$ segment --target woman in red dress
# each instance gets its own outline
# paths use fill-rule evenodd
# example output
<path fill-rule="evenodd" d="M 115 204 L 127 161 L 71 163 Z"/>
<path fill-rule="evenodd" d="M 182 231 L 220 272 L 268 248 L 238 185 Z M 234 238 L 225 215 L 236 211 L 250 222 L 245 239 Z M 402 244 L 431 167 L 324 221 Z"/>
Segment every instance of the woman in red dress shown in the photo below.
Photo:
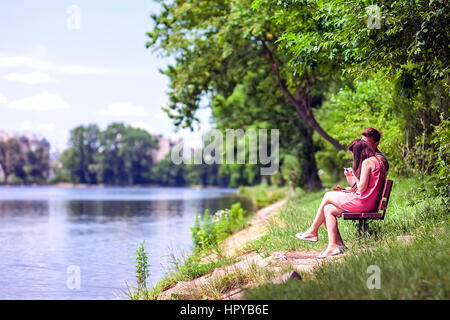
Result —
<path fill-rule="evenodd" d="M 382 187 L 384 184 L 385 176 L 383 164 L 377 158 L 371 146 L 365 140 L 357 139 L 350 143 L 348 150 L 353 153 L 353 163 L 352 174 L 356 182 L 356 190 L 334 191 L 325 193 L 314 220 L 312 224 L 305 232 L 296 234 L 296 237 L 302 240 L 315 242 L 318 241 L 318 229 L 323 223 L 328 233 L 328 246 L 326 250 L 316 257 L 323 258 L 343 253 L 344 245 L 338 229 L 337 217 L 344 212 L 361 212 L 376 211 Z"/>

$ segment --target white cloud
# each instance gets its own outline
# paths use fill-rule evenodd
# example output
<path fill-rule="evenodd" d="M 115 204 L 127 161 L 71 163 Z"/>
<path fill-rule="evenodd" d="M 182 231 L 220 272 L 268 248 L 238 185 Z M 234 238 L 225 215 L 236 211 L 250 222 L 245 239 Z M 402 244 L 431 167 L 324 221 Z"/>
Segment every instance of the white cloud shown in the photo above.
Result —
<path fill-rule="evenodd" d="M 40 94 L 33 96 L 25 98 L 19 100 L 11 101 L 8 106 L 13 109 L 28 110 L 43 111 L 63 109 L 68 109 L 70 106 L 63 99 L 56 95 L 49 93 L 45 92 Z"/>
<path fill-rule="evenodd" d="M 132 122 L 131 125 L 132 127 L 141 129 L 145 130 L 150 133 L 154 133 L 156 132 L 154 128 L 151 125 L 144 121 L 134 121 L 136 122 Z"/>
<path fill-rule="evenodd" d="M 3 79 L 9 81 L 16 81 L 31 85 L 49 82 L 50 78 L 48 74 L 43 72 L 32 72 L 27 74 L 11 73 L 5 75 Z"/>
<path fill-rule="evenodd" d="M 9 68 L 26 67 L 35 68 L 44 67 L 44 66 L 41 61 L 36 60 L 26 56 L 0 56 L 0 68 Z"/>
<path fill-rule="evenodd" d="M 80 65 L 62 65 L 58 66 L 55 66 L 55 71 L 57 71 L 73 75 L 103 75 L 107 74 L 112 70 L 110 70 L 106 68 L 92 67 Z"/>
<path fill-rule="evenodd" d="M 22 56 L 0 55 L 0 68 L 27 68 L 41 71 L 50 72 L 59 72 L 72 75 L 103 75 L 108 73 L 112 70 L 107 68 L 80 65 L 55 63 L 47 60 L 37 59 L 33 57 L 27 56 Z"/>
<path fill-rule="evenodd" d="M 147 116 L 148 114 L 142 106 L 135 105 L 131 103 L 127 102 L 120 102 L 118 103 L 110 104 L 107 108 L 99 111 L 99 114 L 107 116 L 116 116 L 120 117 L 133 116 Z"/>
<path fill-rule="evenodd" d="M 2 53 L 0 53 L 0 69 L 9 69 L 26 68 L 44 72 L 54 72 L 72 75 L 109 75 L 113 74 L 126 76 L 147 75 L 152 74 L 154 70 L 145 66 L 146 67 L 138 66 L 124 66 L 118 67 L 116 66 L 112 67 L 84 65 L 51 61 L 27 55 L 13 55 Z"/>
<path fill-rule="evenodd" d="M 5 96 L 1 94 L 0 95 L 0 104 L 4 104 L 8 102 L 8 98 Z"/>

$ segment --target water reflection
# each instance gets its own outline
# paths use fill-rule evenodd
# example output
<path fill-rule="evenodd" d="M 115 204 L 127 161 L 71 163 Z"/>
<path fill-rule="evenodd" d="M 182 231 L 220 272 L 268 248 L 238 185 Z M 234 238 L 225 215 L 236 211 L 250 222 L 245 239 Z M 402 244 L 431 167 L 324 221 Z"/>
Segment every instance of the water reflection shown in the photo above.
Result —
<path fill-rule="evenodd" d="M 44 216 L 49 214 L 49 201 L 47 200 L 11 201 L 9 200 L 0 201 L 0 218 L 11 217 L 15 217 L 19 216 L 24 217 L 30 216 L 28 217 Z"/>
<path fill-rule="evenodd" d="M 150 283 L 156 283 L 168 269 L 161 266 L 163 257 L 173 252 L 185 252 L 191 248 L 191 230 L 195 215 L 208 209 L 212 212 L 229 207 L 239 200 L 244 208 L 251 208 L 251 203 L 248 199 L 222 195 L 222 191 L 206 190 L 202 199 L 202 191 L 187 189 L 176 191 L 183 196 L 177 198 L 167 190 L 134 190 L 138 194 L 167 195 L 158 200 L 153 195 L 150 201 L 143 200 L 141 196 L 135 196 L 130 200 L 124 200 L 126 194 L 131 194 L 129 189 L 96 190 L 99 199 L 95 199 L 86 192 L 79 197 L 76 189 L 64 190 L 46 188 L 41 194 L 38 188 L 22 189 L 8 199 L 8 195 L 4 190 L 0 190 L 0 241 L 2 245 L 0 252 L 0 299 L 113 299 L 117 297 L 124 298 L 123 291 L 126 287 L 125 282 L 134 284 L 134 260 L 138 242 L 146 241 L 151 267 Z M 81 290 L 69 290 L 66 285 L 67 277 L 67 268 L 70 264 L 80 266 L 82 275 Z M 120 195 L 118 200 L 114 200 L 114 195 Z"/>

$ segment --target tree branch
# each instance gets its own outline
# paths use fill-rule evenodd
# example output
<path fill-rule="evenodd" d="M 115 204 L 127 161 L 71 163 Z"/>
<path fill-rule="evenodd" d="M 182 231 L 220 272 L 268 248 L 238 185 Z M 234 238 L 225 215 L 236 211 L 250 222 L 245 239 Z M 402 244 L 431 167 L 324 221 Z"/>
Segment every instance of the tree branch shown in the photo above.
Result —
<path fill-rule="evenodd" d="M 311 86 L 310 79 L 307 75 L 306 80 L 306 85 L 300 86 L 298 88 L 298 95 L 297 99 L 294 97 L 287 87 L 279 72 L 278 65 L 275 60 L 272 50 L 267 46 L 266 41 L 259 39 L 262 43 L 264 51 L 267 54 L 266 59 L 269 63 L 271 67 L 273 73 L 277 79 L 283 93 L 302 118 L 306 120 L 309 125 L 321 136 L 330 143 L 338 149 L 345 150 L 346 148 L 337 141 L 327 134 L 321 127 L 316 120 L 312 112 L 310 105 L 310 95 L 309 90 Z"/>

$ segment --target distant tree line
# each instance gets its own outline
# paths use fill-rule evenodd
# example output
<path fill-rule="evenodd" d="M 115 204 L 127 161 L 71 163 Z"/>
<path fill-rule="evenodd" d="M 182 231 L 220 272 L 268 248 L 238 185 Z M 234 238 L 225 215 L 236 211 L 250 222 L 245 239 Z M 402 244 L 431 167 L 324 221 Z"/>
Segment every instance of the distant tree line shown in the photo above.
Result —
<path fill-rule="evenodd" d="M 54 166 L 55 176 L 51 182 L 66 182 L 78 184 L 133 185 L 148 185 L 152 184 L 165 186 L 208 185 L 215 185 L 226 186 L 229 182 L 227 178 L 219 175 L 219 165 L 185 164 L 176 165 L 171 161 L 169 153 L 162 161 L 155 163 L 153 157 L 154 152 L 158 149 L 158 141 L 146 131 L 119 123 L 113 123 L 102 132 L 97 125 L 78 126 L 71 131 L 69 141 L 69 147 L 64 151 L 59 160 Z"/>
<path fill-rule="evenodd" d="M 10 137 L 4 141 L 0 141 L 0 170 L 4 184 L 39 184 L 46 183 L 49 175 L 50 163 L 49 149 L 50 145 L 47 140 L 43 139 L 37 140 L 24 136 L 18 137 Z"/>

